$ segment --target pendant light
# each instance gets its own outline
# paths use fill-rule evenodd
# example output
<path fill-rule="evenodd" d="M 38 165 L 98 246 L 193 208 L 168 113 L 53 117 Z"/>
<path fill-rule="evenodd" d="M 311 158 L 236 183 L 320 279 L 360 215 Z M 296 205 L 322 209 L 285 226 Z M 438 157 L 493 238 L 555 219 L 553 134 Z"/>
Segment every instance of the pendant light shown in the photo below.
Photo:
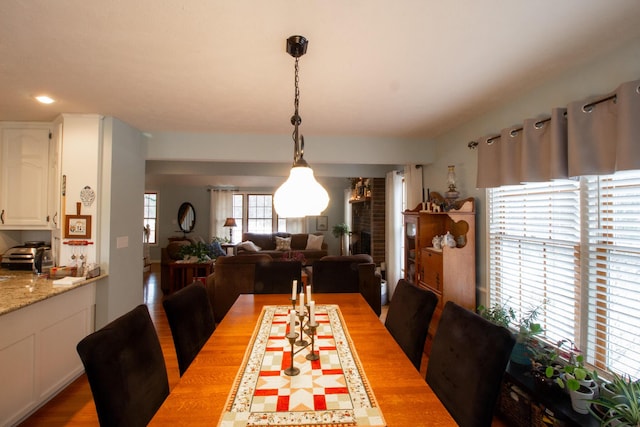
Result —
<path fill-rule="evenodd" d="M 306 53 L 308 41 L 302 36 L 297 35 L 287 38 L 286 51 L 295 58 L 295 85 L 294 114 L 291 118 L 291 124 L 295 127 L 292 136 L 294 143 L 293 165 L 288 179 L 275 191 L 274 200 L 275 210 L 280 217 L 291 218 L 320 215 L 328 206 L 329 198 L 327 191 L 316 181 L 313 171 L 304 159 L 304 137 L 299 134 L 299 126 L 302 121 L 298 111 L 299 103 L 299 80 L 298 75 L 299 71 L 298 58 Z"/>

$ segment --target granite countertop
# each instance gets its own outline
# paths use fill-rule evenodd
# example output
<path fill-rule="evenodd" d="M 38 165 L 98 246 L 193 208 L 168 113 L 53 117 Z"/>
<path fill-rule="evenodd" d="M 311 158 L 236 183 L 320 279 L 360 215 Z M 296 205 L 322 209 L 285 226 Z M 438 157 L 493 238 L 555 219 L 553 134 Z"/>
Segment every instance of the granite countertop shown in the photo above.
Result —
<path fill-rule="evenodd" d="M 107 276 L 102 275 L 67 286 L 54 286 L 53 280 L 41 277 L 39 278 L 30 271 L 20 271 L 16 270 L 0 269 L 0 316 L 51 297 L 74 289 L 96 281 Z"/>

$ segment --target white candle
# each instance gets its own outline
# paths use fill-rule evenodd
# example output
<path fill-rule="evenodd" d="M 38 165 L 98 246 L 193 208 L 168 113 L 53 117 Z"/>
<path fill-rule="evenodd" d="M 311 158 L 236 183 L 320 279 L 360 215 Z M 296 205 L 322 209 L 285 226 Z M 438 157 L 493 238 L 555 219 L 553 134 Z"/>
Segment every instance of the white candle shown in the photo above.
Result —
<path fill-rule="evenodd" d="M 311 301 L 309 302 L 310 310 L 310 318 L 309 323 L 313 325 L 314 323 L 315 325 L 315 301 Z"/>
<path fill-rule="evenodd" d="M 306 287 L 307 295 L 307 301 L 311 302 L 310 301 L 312 300 L 311 295 L 311 285 L 307 285 Z"/>
<path fill-rule="evenodd" d="M 289 312 L 290 318 L 289 322 L 290 324 L 290 333 L 293 333 L 295 330 L 296 317 L 296 313 L 295 310 L 291 309 Z"/>
<path fill-rule="evenodd" d="M 294 300 L 296 299 L 297 291 L 297 280 L 293 280 L 292 285 L 292 292 L 291 299 Z"/>
<path fill-rule="evenodd" d="M 299 305 L 299 312 L 301 315 L 303 314 L 305 309 L 304 304 L 304 293 L 302 292 L 300 292 Z"/>

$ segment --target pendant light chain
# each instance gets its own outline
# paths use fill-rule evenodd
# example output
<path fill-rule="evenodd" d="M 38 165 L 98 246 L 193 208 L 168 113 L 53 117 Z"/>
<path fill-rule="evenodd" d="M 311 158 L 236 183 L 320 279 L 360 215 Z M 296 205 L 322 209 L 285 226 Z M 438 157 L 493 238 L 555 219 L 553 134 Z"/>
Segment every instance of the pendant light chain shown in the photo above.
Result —
<path fill-rule="evenodd" d="M 300 141 L 298 131 L 298 127 L 301 123 L 302 120 L 299 114 L 299 99 L 300 95 L 299 86 L 299 57 L 295 57 L 294 76 L 294 114 L 291 118 L 291 122 L 294 127 L 292 137 L 294 141 L 294 165 L 301 158 L 303 157 L 304 145 L 304 140 Z"/>

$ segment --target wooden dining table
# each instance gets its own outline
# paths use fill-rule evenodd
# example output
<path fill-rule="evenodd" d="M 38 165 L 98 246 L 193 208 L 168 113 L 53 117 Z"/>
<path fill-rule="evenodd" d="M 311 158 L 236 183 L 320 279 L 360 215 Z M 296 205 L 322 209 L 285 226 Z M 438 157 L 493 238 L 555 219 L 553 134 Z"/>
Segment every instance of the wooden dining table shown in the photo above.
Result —
<path fill-rule="evenodd" d="M 360 294 L 313 294 L 316 304 L 337 304 L 339 308 L 367 379 L 388 426 L 456 426 L 455 422 L 431 389 Z M 151 425 L 205 425 L 216 426 L 223 411 L 264 305 L 285 305 L 291 302 L 286 295 L 264 294 L 239 295 L 239 297 L 153 418 Z"/>

